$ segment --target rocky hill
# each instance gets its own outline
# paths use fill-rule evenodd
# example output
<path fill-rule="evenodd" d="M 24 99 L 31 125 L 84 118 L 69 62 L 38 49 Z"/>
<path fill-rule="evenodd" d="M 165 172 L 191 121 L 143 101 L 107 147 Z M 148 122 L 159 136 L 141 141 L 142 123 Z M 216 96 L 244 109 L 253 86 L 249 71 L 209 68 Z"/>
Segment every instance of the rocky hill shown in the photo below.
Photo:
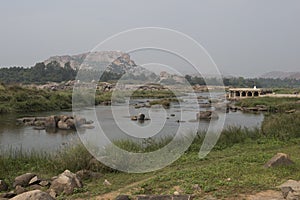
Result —
<path fill-rule="evenodd" d="M 273 72 L 269 72 L 264 74 L 259 77 L 262 78 L 267 78 L 278 79 L 276 78 L 283 79 L 293 79 L 300 80 L 300 72 L 291 72 L 275 71 L 271 71 Z"/>
<path fill-rule="evenodd" d="M 45 66 L 52 63 L 58 63 L 63 68 L 67 63 L 73 70 L 79 70 L 77 69 L 104 71 L 106 76 L 111 76 L 118 77 L 123 79 L 148 80 L 152 80 L 158 78 L 154 73 L 149 71 L 142 67 L 135 64 L 135 62 L 131 59 L 129 54 L 118 51 L 103 51 L 99 52 L 92 52 L 75 55 L 54 56 L 44 61 Z"/>

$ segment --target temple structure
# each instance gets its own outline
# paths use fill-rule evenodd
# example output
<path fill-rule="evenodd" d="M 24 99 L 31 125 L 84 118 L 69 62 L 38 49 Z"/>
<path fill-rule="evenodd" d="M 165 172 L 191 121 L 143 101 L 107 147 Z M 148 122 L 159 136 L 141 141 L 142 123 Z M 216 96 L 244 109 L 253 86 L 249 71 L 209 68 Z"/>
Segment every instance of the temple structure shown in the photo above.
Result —
<path fill-rule="evenodd" d="M 259 97 L 261 95 L 262 91 L 261 89 L 256 88 L 256 86 L 253 87 L 255 88 L 230 88 L 229 91 L 228 98 L 231 99 L 245 98 L 254 97 Z"/>

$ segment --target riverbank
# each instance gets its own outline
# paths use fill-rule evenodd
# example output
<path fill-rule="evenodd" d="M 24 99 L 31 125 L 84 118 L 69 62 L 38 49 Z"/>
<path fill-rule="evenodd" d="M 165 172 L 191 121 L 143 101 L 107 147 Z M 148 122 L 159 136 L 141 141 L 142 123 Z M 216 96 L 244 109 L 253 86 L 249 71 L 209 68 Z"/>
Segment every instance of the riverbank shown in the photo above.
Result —
<path fill-rule="evenodd" d="M 267 96 L 269 97 L 249 98 L 239 99 L 235 104 L 235 106 L 239 108 L 240 110 L 251 111 L 251 110 L 255 111 L 259 111 L 260 108 L 264 108 L 264 112 L 265 111 L 272 113 L 273 113 L 295 112 L 300 110 L 300 98 L 296 97 L 277 97 Z"/>
<path fill-rule="evenodd" d="M 72 108 L 73 89 L 59 90 L 41 89 L 26 87 L 15 85 L 0 85 L 0 114 L 7 113 L 16 113 L 20 112 L 24 113 L 29 112 L 54 111 L 67 110 L 71 110 Z M 171 98 L 175 97 L 174 93 L 169 90 L 162 90 L 154 91 L 149 90 L 145 91 L 135 91 L 131 96 L 131 98 Z M 97 90 L 95 94 L 95 101 L 95 105 L 110 105 L 112 98 L 112 91 L 106 91 L 106 92 Z M 93 95 L 93 93 L 87 93 L 85 90 L 85 93 L 75 93 L 76 103 L 80 103 L 79 107 L 80 106 L 84 106 L 86 97 L 86 95 Z M 120 101 L 124 100 L 123 97 L 125 97 L 127 93 L 126 92 L 119 97 L 114 97 L 116 101 Z M 92 99 L 94 96 L 90 96 L 92 97 L 88 99 Z M 88 103 L 89 107 L 92 103 Z"/>
<path fill-rule="evenodd" d="M 11 150 L 7 152 L 1 152 L 0 161 L 0 177 L 4 179 L 7 183 L 12 183 L 15 176 L 29 172 L 37 174 L 44 179 L 50 180 L 52 176 L 55 176 L 67 169 L 75 173 L 76 172 L 83 169 L 91 170 L 102 174 L 101 178 L 83 180 L 83 187 L 78 189 L 71 195 L 60 195 L 57 199 L 92 199 L 111 192 L 115 195 L 122 194 L 128 194 L 132 196 L 144 194 L 172 194 L 176 191 L 182 194 L 193 194 L 196 198 L 200 199 L 208 196 L 212 196 L 218 199 L 223 198 L 232 198 L 242 194 L 253 194 L 257 192 L 269 189 L 276 189 L 277 186 L 289 179 L 300 180 L 299 172 L 300 168 L 299 148 L 300 136 L 298 132 L 300 125 L 300 113 L 292 113 L 288 114 L 284 113 L 273 117 L 267 117 L 263 124 L 268 124 L 265 128 L 259 129 L 253 129 L 229 128 L 223 131 L 221 136 L 217 144 L 211 152 L 205 158 L 200 160 L 198 156 L 198 152 L 203 140 L 200 133 L 184 155 L 171 165 L 158 171 L 154 172 L 139 174 L 129 174 L 110 169 L 95 161 L 85 148 L 80 144 L 66 147 L 55 154 L 50 154 L 46 152 L 31 152 L 31 154 L 26 154 L 20 150 Z M 278 152 L 289 154 L 294 163 L 292 166 L 282 166 L 274 168 L 264 168 L 263 165 Z M 120 141 L 117 143 L 121 148 L 133 151 L 150 151 L 166 144 L 169 139 L 167 138 L 145 148 L 129 141 Z M 275 128 L 268 132 L 263 131 L 269 126 Z M 112 184 L 103 184 L 105 179 Z M 283 121 L 282 125 L 277 123 L 279 119 Z M 288 133 L 289 137 L 283 137 L 287 135 Z M 13 189 L 11 185 L 9 189 Z"/>

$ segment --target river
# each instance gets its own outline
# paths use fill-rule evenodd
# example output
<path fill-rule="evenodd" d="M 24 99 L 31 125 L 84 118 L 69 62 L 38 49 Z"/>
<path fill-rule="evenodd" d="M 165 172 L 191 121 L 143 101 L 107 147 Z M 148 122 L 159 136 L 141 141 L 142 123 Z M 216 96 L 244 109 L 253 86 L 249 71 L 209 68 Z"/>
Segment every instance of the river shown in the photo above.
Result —
<path fill-rule="evenodd" d="M 81 139 L 95 140 L 100 139 L 96 131 L 99 131 L 98 126 L 100 124 L 101 129 L 110 140 L 126 138 L 145 138 L 152 137 L 156 138 L 163 137 L 167 135 L 175 135 L 180 128 L 182 128 L 187 131 L 202 130 L 206 130 L 210 126 L 213 128 L 219 126 L 225 127 L 232 126 L 237 126 L 251 128 L 260 127 L 264 117 L 263 114 L 243 113 L 239 111 L 226 113 L 218 112 L 220 119 L 208 121 L 204 120 L 195 122 L 197 110 L 194 104 L 189 101 L 192 97 L 186 96 L 184 100 L 180 104 L 174 104 L 168 110 L 155 105 L 152 109 L 146 108 L 135 109 L 131 106 L 119 105 L 115 106 L 113 112 L 110 106 L 96 106 L 95 110 L 91 109 L 86 109 L 78 113 L 89 119 L 93 119 L 94 114 L 97 118 L 94 124 L 95 129 L 87 129 L 78 133 L 75 131 L 64 131 L 60 130 L 55 133 L 50 133 L 43 130 L 34 130 L 33 127 L 20 125 L 15 124 L 18 117 L 31 116 L 68 115 L 72 115 L 72 111 L 56 112 L 24 113 L 0 115 L 0 150 L 3 151 L 11 149 L 22 149 L 22 151 L 29 151 L 33 150 L 47 152 L 51 152 L 75 141 L 79 140 L 79 134 Z M 130 116 L 140 112 L 145 113 L 151 120 L 140 123 L 136 121 L 131 121 Z M 136 102 L 147 101 L 144 99 L 136 100 Z M 225 119 L 224 126 L 221 119 Z"/>

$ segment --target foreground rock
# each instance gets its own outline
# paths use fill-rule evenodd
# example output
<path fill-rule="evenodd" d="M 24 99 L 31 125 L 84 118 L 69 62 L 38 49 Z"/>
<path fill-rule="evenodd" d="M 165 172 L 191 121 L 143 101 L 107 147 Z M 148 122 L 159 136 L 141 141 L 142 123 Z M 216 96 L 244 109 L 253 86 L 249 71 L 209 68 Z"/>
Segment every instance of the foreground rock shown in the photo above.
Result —
<path fill-rule="evenodd" d="M 290 159 L 288 155 L 283 153 L 278 153 L 268 161 L 268 162 L 263 166 L 267 168 L 279 166 L 287 166 L 295 163 Z"/>
<path fill-rule="evenodd" d="M 16 196 L 11 199 L 12 200 L 56 200 L 48 194 L 49 193 L 43 192 L 40 190 L 32 190 L 34 191 L 25 192 Z"/>
<path fill-rule="evenodd" d="M 32 178 L 33 179 L 36 175 L 32 173 L 27 173 L 22 175 L 21 175 L 15 178 L 14 182 L 13 183 L 13 187 L 20 186 L 25 187 L 29 186 L 29 184 Z"/>
<path fill-rule="evenodd" d="M 296 200 L 300 199 L 300 181 L 290 180 L 289 180 L 278 187 L 281 189 L 283 197 L 288 200 Z"/>
<path fill-rule="evenodd" d="M 65 171 L 53 180 L 50 187 L 50 191 L 53 191 L 57 194 L 55 195 L 59 195 L 63 193 L 68 195 L 72 194 L 75 188 L 81 188 L 82 186 L 82 184 L 78 177 L 73 173 L 68 170 L 65 170 Z"/>

